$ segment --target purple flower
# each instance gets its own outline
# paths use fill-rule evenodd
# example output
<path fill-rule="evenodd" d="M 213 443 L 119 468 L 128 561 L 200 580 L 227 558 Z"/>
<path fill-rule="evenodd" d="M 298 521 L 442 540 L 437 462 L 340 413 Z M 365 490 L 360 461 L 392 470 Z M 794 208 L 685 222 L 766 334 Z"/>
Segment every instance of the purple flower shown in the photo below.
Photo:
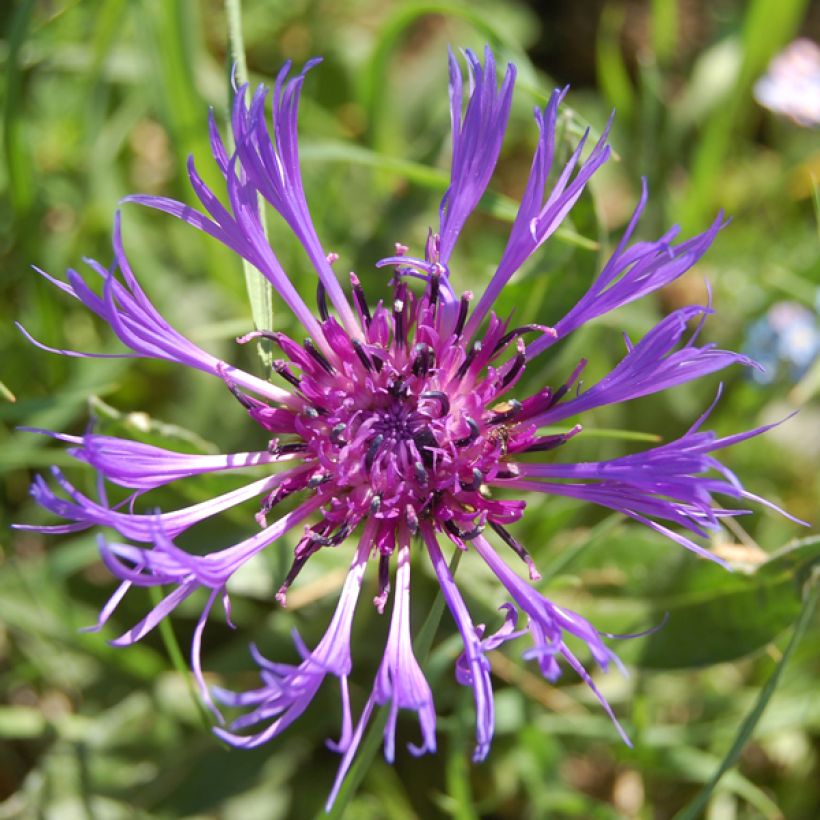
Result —
<path fill-rule="evenodd" d="M 471 311 L 472 294 L 455 295 L 449 279 L 450 256 L 466 221 L 484 193 L 499 155 L 510 107 L 516 70 L 510 65 L 500 86 L 490 50 L 482 61 L 468 50 L 469 100 L 464 108 L 461 69 L 450 54 L 450 94 L 453 141 L 452 179 L 422 254 L 413 258 L 403 246 L 376 264 L 394 268 L 392 299 L 371 306 L 358 279 L 351 273 L 349 297 L 338 282 L 309 215 L 298 160 L 297 109 L 305 71 L 288 80 L 289 64 L 276 78 L 271 126 L 266 123 L 267 90 L 238 89 L 231 123 L 236 150 L 230 155 L 211 120 L 211 149 L 227 185 L 224 203 L 205 185 L 191 161 L 188 171 L 201 211 L 163 197 L 137 196 L 130 200 L 164 211 L 216 238 L 263 273 L 303 327 L 301 341 L 279 332 L 249 332 L 239 343 L 265 336 L 282 352 L 268 381 L 221 362 L 179 334 L 156 311 L 130 269 L 115 220 L 112 267 L 87 262 L 102 284 L 101 296 L 73 269 L 65 282 L 42 275 L 107 321 L 130 353 L 116 354 L 164 359 L 201 370 L 221 379 L 258 427 L 259 451 L 214 456 L 185 454 L 95 433 L 75 436 L 44 432 L 70 445 L 67 452 L 94 468 L 101 479 L 98 499 L 82 494 L 54 467 L 51 482 L 38 476 L 31 489 L 37 501 L 67 523 L 30 529 L 63 533 L 95 526 L 112 527 L 124 540 L 100 540 L 103 561 L 121 583 L 99 617 L 103 625 L 132 586 L 170 586 L 162 601 L 114 644 L 137 642 L 184 600 L 202 588 L 208 598 L 191 643 L 191 665 L 205 698 L 245 712 L 218 735 L 235 746 L 253 747 L 273 739 L 303 713 L 327 676 L 337 678 L 341 691 L 340 772 L 329 802 L 333 801 L 375 707 L 386 707 L 385 756 L 394 759 L 398 711 L 416 713 L 421 741 L 409 747 L 414 755 L 436 750 L 433 694 L 413 649 L 410 627 L 411 551 L 426 552 L 465 647 L 456 664 L 456 680 L 473 691 L 476 711 L 475 761 L 487 756 L 493 735 L 493 698 L 488 651 L 527 634 L 531 645 L 525 654 L 553 682 L 567 665 L 590 686 L 614 721 L 615 717 L 571 644 L 583 644 L 601 670 L 617 660 L 597 630 L 583 618 L 550 602 L 501 558 L 500 550 L 520 558 L 533 583 L 540 577 L 531 557 L 508 528 L 524 514 L 523 491 L 582 499 L 623 513 L 708 559 L 715 556 L 693 540 L 743 510 L 723 508 L 713 497 L 758 501 L 713 454 L 766 428 L 722 439 L 701 429 L 708 412 L 682 438 L 638 453 L 600 462 L 532 461 L 532 454 L 566 450 L 583 427 L 573 422 L 563 434 L 541 430 L 596 408 L 676 387 L 735 364 L 753 365 L 747 357 L 696 342 L 708 305 L 674 311 L 635 343 L 627 339 L 623 356 L 607 375 L 585 390 L 576 389 L 584 360 L 562 382 L 516 398 L 518 383 L 531 360 L 593 318 L 655 291 L 680 276 L 702 257 L 722 224 L 720 216 L 706 233 L 675 244 L 677 228 L 654 241 L 630 242 L 646 200 L 645 189 L 623 238 L 591 288 L 565 316 L 547 316 L 552 325 L 513 326 L 491 310 L 506 282 L 557 228 L 609 153 L 607 130 L 583 160 L 584 137 L 564 167 L 554 168 L 556 116 L 566 88 L 534 115 L 540 133 L 525 194 L 497 270 Z M 299 525 L 304 529 L 276 598 L 282 605 L 304 564 L 319 550 L 338 547 L 357 534 L 358 544 L 335 613 L 322 640 L 312 650 L 294 635 L 301 662 L 295 665 L 267 660 L 252 646 L 260 677 L 259 688 L 237 693 L 205 687 L 200 657 L 203 629 L 217 600 L 230 618 L 227 582 L 250 558 Z M 376 563 L 374 605 L 381 614 L 392 596 L 392 614 L 383 658 L 360 716 L 354 721 L 347 686 L 353 666 L 349 636 L 357 604 L 370 563 Z M 489 637 L 474 621 L 451 573 L 442 544 L 476 554 L 509 594 L 503 625 Z M 270 474 L 208 501 L 173 511 L 137 511 L 142 494 L 181 478 L 264 465 Z M 285 219 L 317 270 L 318 317 L 305 304 L 265 239 L 258 203 L 260 195 Z M 234 545 L 193 556 L 174 543 L 179 533 L 253 497 L 259 500 L 258 531 Z M 123 505 L 108 504 L 105 480 L 135 491 Z M 101 355 L 58 350 L 72 356 Z M 691 320 L 701 321 L 687 338 Z M 518 630 L 519 611 L 528 623 Z"/>

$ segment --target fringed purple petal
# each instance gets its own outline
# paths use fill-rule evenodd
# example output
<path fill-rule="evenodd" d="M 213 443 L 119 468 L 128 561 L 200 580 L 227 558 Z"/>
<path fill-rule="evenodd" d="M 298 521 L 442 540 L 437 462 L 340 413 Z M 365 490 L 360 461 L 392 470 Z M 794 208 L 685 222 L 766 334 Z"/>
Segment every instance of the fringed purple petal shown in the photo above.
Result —
<path fill-rule="evenodd" d="M 501 581 L 517 605 L 527 614 L 530 624 L 529 630 L 534 642 L 533 648 L 527 655 L 538 659 L 542 671 L 549 680 L 554 681 L 560 674 L 557 657 L 562 656 L 591 689 L 603 706 L 625 743 L 631 747 L 631 742 L 615 716 L 611 708 L 582 665 L 568 648 L 563 635 L 568 633 L 586 644 L 596 664 L 605 672 L 610 662 L 616 661 L 616 656 L 603 642 L 601 634 L 587 621 L 578 614 L 554 605 L 511 570 L 482 535 L 472 541 L 473 547 L 496 577 Z"/>
<path fill-rule="evenodd" d="M 280 733 L 305 711 L 328 673 L 344 681 L 351 669 L 350 644 L 350 631 L 374 534 L 373 523 L 366 525 L 331 622 L 324 636 L 312 652 L 305 652 L 304 660 L 298 666 L 261 664 L 261 675 L 265 685 L 251 694 L 235 695 L 219 689 L 214 691 L 215 696 L 225 704 L 235 706 L 255 706 L 253 710 L 234 721 L 230 731 L 218 728 L 214 730 L 224 741 L 241 748 L 253 748 L 266 742 Z M 252 735 L 238 735 L 237 731 L 267 721 L 271 722 L 265 729 Z M 349 714 L 349 703 L 343 703 L 343 713 Z M 343 697 L 348 690 L 343 686 Z"/>
<path fill-rule="evenodd" d="M 478 762 L 484 760 L 489 752 L 494 730 L 494 706 L 489 662 L 484 654 L 479 636 L 439 546 L 433 529 L 429 522 L 421 522 L 421 529 L 433 567 L 439 582 L 442 594 L 461 634 L 464 646 L 465 662 L 473 692 L 476 708 L 476 744 L 473 754 L 473 761 Z"/>
<path fill-rule="evenodd" d="M 540 337 L 527 347 L 527 358 L 534 357 L 590 320 L 643 297 L 670 283 L 692 268 L 708 250 L 718 231 L 726 225 L 720 213 L 707 231 L 677 245 L 672 245 L 671 241 L 678 229 L 674 228 L 655 242 L 640 242 L 630 247 L 626 247 L 646 202 L 646 189 L 645 185 L 638 205 L 617 249 L 592 286 L 573 308 L 554 325 L 556 335 Z"/>
<path fill-rule="evenodd" d="M 597 407 L 623 402 L 678 386 L 736 364 L 755 367 L 755 362 L 743 355 L 718 349 L 711 344 L 698 347 L 693 344 L 695 333 L 680 350 L 674 351 L 686 332 L 688 322 L 694 318 L 712 313 L 710 308 L 691 306 L 675 311 L 663 319 L 634 346 L 630 345 L 624 358 L 599 382 L 576 397 L 556 404 L 540 414 L 533 416 L 531 420 L 538 425 L 551 424 Z"/>
<path fill-rule="evenodd" d="M 611 125 L 611 118 L 586 161 L 581 164 L 573 177 L 573 173 L 578 165 L 589 131 L 585 133 L 549 193 L 545 195 L 545 188 L 552 166 L 555 144 L 555 130 L 558 108 L 568 89 L 554 91 L 547 106 L 542 110 L 535 109 L 535 118 L 540 132 L 538 145 L 534 154 L 529 179 L 504 252 L 495 273 L 468 321 L 465 331 L 468 337 L 474 333 L 497 299 L 505 285 L 531 255 L 555 232 L 583 192 L 586 183 L 610 155 L 610 148 L 606 142 Z"/>
<path fill-rule="evenodd" d="M 174 537 L 195 524 L 248 500 L 270 492 L 304 468 L 298 468 L 263 478 L 237 489 L 185 508 L 168 513 L 138 514 L 121 512 L 94 501 L 79 491 L 66 480 L 59 468 L 52 467 L 51 472 L 54 479 L 69 498 L 58 496 L 41 476 L 36 476 L 31 486 L 30 493 L 37 503 L 60 517 L 78 522 L 81 528 L 96 526 L 104 526 L 114 528 L 124 536 L 139 541 L 151 541 L 158 525 L 167 534 Z"/>
<path fill-rule="evenodd" d="M 272 129 L 268 129 L 265 114 L 267 91 L 262 85 L 254 93 L 250 103 L 246 104 L 247 85 L 240 88 L 236 96 L 233 113 L 233 125 L 237 156 L 249 184 L 265 198 L 285 220 L 305 249 L 331 302 L 336 309 L 345 329 L 355 337 L 359 334 L 359 327 L 319 240 L 309 212 L 301 176 L 298 149 L 298 106 L 303 83 L 307 72 L 322 60 L 309 60 L 296 77 L 286 80 L 291 68 L 290 61 L 284 65 L 277 78 L 273 96 Z"/>
<path fill-rule="evenodd" d="M 495 60 L 488 46 L 485 50 L 483 67 L 476 54 L 469 50 L 465 52 L 471 83 L 470 97 L 462 117 L 462 74 L 455 56 L 451 51 L 449 59 L 450 83 L 450 98 L 453 147 L 451 181 L 440 205 L 440 244 L 437 261 L 446 264 L 449 260 L 461 230 L 485 191 L 498 159 L 508 119 L 516 73 L 515 67 L 509 63 L 501 88 L 497 87 Z"/>

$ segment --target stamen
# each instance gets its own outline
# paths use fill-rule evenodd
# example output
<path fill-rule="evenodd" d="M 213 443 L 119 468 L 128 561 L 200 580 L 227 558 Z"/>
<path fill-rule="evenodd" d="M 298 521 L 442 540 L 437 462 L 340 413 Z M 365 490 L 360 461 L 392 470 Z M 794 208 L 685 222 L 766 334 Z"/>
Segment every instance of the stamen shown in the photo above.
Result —
<path fill-rule="evenodd" d="M 277 446 L 277 453 L 281 455 L 303 452 L 307 451 L 307 443 L 302 441 L 303 442 L 294 442 Z"/>
<path fill-rule="evenodd" d="M 461 480 L 459 482 L 462 490 L 467 491 L 474 491 L 478 490 L 482 483 L 484 478 L 482 471 L 477 468 L 473 468 L 472 473 L 472 481 L 468 482 Z"/>
<path fill-rule="evenodd" d="M 546 436 L 537 439 L 520 452 L 546 452 L 561 446 L 583 430 L 582 425 L 576 424 L 573 428 L 566 433 Z"/>
<path fill-rule="evenodd" d="M 287 606 L 286 596 L 289 589 L 307 562 L 310 557 L 318 548 L 317 546 L 315 549 L 295 558 L 283 582 L 275 595 L 275 600 L 283 607 Z"/>
<path fill-rule="evenodd" d="M 341 434 L 345 431 L 347 426 L 344 422 L 340 422 L 331 429 L 330 436 L 332 442 L 337 446 L 342 447 L 346 445 L 348 442 L 341 438 Z"/>
<path fill-rule="evenodd" d="M 299 388 L 301 384 L 301 379 L 293 373 L 287 363 L 282 360 L 275 360 L 273 363 L 273 368 L 275 372 L 287 381 L 294 387 Z"/>
<path fill-rule="evenodd" d="M 355 273 L 351 272 L 350 277 L 353 295 L 356 306 L 364 321 L 366 327 L 369 327 L 371 320 L 371 315 L 364 291 L 358 278 Z"/>
<path fill-rule="evenodd" d="M 547 410 L 551 408 L 563 398 L 571 388 L 578 378 L 585 367 L 587 363 L 587 359 L 581 359 L 579 363 L 571 374 L 567 382 L 556 390 L 547 406 Z"/>
<path fill-rule="evenodd" d="M 389 563 L 390 555 L 382 553 L 379 558 L 378 577 L 378 594 L 373 600 L 375 606 L 379 614 L 383 614 L 384 608 L 388 599 L 390 590 L 389 569 Z"/>
<path fill-rule="evenodd" d="M 419 528 L 419 524 L 418 517 L 413 506 L 408 504 L 405 511 L 405 517 L 408 528 L 412 535 L 416 535 Z"/>
<path fill-rule="evenodd" d="M 462 294 L 459 307 L 459 311 L 453 333 L 456 338 L 460 337 L 465 325 L 470 301 L 472 300 L 474 294 L 470 291 L 467 291 Z"/>
<path fill-rule="evenodd" d="M 380 495 L 374 495 L 370 503 L 370 515 L 376 515 L 381 505 L 381 500 L 382 500 Z"/>
<path fill-rule="evenodd" d="M 491 527 L 514 552 L 524 561 L 528 568 L 530 580 L 537 581 L 542 578 L 536 567 L 532 558 L 526 549 L 503 526 L 491 521 L 489 523 Z"/>
<path fill-rule="evenodd" d="M 543 325 L 535 324 L 528 324 L 514 329 L 502 336 L 493 348 L 492 359 L 509 344 L 513 339 L 526 333 L 535 332 L 547 332 L 552 329 Z"/>
<path fill-rule="evenodd" d="M 463 378 L 475 359 L 476 355 L 482 351 L 482 344 L 480 341 L 476 341 L 472 346 L 465 359 L 456 374 L 456 378 L 459 379 Z"/>
<path fill-rule="evenodd" d="M 397 398 L 403 398 L 408 395 L 409 389 L 402 377 L 398 377 L 391 382 L 388 387 L 390 394 Z"/>
<path fill-rule="evenodd" d="M 406 286 L 400 285 L 397 289 L 397 295 L 393 303 L 394 335 L 395 344 L 399 347 L 403 347 L 406 343 L 404 321 L 404 317 L 405 299 L 398 296 L 400 291 L 403 297 L 406 292 Z"/>
<path fill-rule="evenodd" d="M 521 412 L 522 406 L 521 402 L 515 399 L 497 404 L 492 409 L 493 413 L 487 424 L 494 425 L 506 422 L 517 416 Z"/>
<path fill-rule="evenodd" d="M 365 468 L 367 472 L 370 472 L 377 453 L 384 439 L 384 434 L 378 434 L 372 441 L 365 456 Z"/>
<path fill-rule="evenodd" d="M 428 474 L 423 463 L 418 461 L 414 463 L 415 479 L 423 488 L 428 484 Z"/>
<path fill-rule="evenodd" d="M 450 409 L 450 404 L 449 399 L 446 394 L 440 391 L 427 391 L 419 394 L 419 400 L 425 399 L 435 401 L 439 404 L 441 411 L 438 418 L 442 418 L 448 414 Z"/>
<path fill-rule="evenodd" d="M 327 482 L 331 480 L 332 476 L 327 473 L 323 473 L 319 472 L 319 473 L 314 474 L 308 482 L 307 488 L 314 489 Z"/>
<path fill-rule="evenodd" d="M 506 469 L 498 470 L 495 475 L 495 479 L 510 479 L 519 477 L 521 472 L 519 467 L 515 464 L 510 463 L 505 466 Z"/>
<path fill-rule="evenodd" d="M 461 529 L 451 520 L 447 520 L 443 523 L 446 530 L 458 539 L 465 542 L 474 539 L 483 532 L 485 525 L 481 524 L 477 525 L 471 529 L 466 531 Z"/>
<path fill-rule="evenodd" d="M 317 349 L 312 340 L 309 337 L 304 340 L 303 346 L 310 355 L 329 375 L 334 375 L 336 371 L 335 369 L 324 355 Z"/>
<path fill-rule="evenodd" d="M 428 372 L 433 361 L 433 351 L 431 347 L 424 343 L 419 343 L 414 346 L 413 350 L 414 356 L 412 368 L 413 374 L 417 376 L 425 376 Z"/>
<path fill-rule="evenodd" d="M 519 350 L 511 365 L 501 380 L 500 385 L 502 389 L 507 387 L 518 375 L 524 367 L 526 360 L 525 352 Z"/>
<path fill-rule="evenodd" d="M 438 447 L 438 443 L 433 433 L 429 427 L 422 427 L 413 434 L 412 438 L 426 467 L 432 467 L 433 463 L 433 459 L 432 450 Z"/>
<path fill-rule="evenodd" d="M 245 394 L 232 382 L 226 379 L 224 379 L 226 385 L 232 394 L 245 409 L 250 410 L 257 406 L 261 403 Z"/>
<path fill-rule="evenodd" d="M 435 266 L 430 274 L 428 299 L 430 307 L 435 308 L 438 300 L 440 289 L 441 270 L 439 266 Z"/>
<path fill-rule="evenodd" d="M 454 440 L 452 443 L 459 447 L 463 447 L 468 445 L 475 441 L 480 436 L 480 430 L 478 425 L 470 416 L 464 416 L 464 419 L 470 429 L 470 433 L 466 437 Z"/>
<path fill-rule="evenodd" d="M 319 280 L 317 284 L 316 298 L 318 311 L 323 321 L 327 321 L 329 318 L 329 311 L 326 296 L 326 290 L 321 280 Z"/>
<path fill-rule="evenodd" d="M 372 372 L 373 368 L 373 364 L 365 351 L 361 342 L 354 339 L 351 341 L 355 351 L 359 359 L 366 370 Z"/>

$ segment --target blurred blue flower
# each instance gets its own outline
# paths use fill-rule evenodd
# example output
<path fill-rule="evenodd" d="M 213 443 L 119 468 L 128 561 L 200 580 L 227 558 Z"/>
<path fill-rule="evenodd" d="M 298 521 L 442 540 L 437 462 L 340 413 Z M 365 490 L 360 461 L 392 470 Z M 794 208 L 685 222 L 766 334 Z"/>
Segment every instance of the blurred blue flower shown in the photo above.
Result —
<path fill-rule="evenodd" d="M 754 322 L 748 329 L 743 346 L 744 352 L 759 363 L 763 368 L 750 370 L 751 378 L 761 384 L 772 384 L 781 374 L 796 383 L 807 373 L 820 352 L 820 330 L 816 313 L 798 303 L 790 301 L 781 301 L 773 305 L 764 316 Z"/>

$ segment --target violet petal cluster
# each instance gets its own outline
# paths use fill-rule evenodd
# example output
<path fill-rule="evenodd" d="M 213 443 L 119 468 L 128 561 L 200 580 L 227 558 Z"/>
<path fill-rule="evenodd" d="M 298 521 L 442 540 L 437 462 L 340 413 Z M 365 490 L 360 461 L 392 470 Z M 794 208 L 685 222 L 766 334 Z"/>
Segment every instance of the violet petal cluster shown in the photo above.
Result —
<path fill-rule="evenodd" d="M 162 359 L 200 370 L 222 381 L 256 425 L 259 450 L 214 456 L 185 454 L 93 432 L 78 436 L 50 433 L 102 478 L 97 499 L 83 494 L 56 469 L 32 484 L 34 499 L 66 523 L 29 528 L 56 533 L 106 526 L 120 538 L 100 538 L 101 558 L 120 584 L 99 616 L 102 626 L 132 587 L 164 587 L 164 597 L 114 644 L 138 642 L 188 597 L 203 590 L 206 601 L 194 633 L 190 663 L 206 701 L 219 716 L 215 701 L 243 713 L 218 735 L 236 747 L 255 747 L 279 735 L 304 712 L 327 677 L 337 679 L 343 707 L 339 739 L 331 744 L 343 757 L 331 804 L 375 708 L 388 708 L 383 747 L 388 761 L 395 756 L 398 711 L 408 710 L 418 717 L 421 739 L 408 747 L 414 755 L 436 751 L 436 716 L 433 694 L 413 649 L 411 630 L 411 558 L 428 559 L 464 645 L 455 668 L 456 680 L 473 691 L 476 715 L 475 761 L 488 754 L 495 724 L 489 653 L 508 641 L 528 636 L 527 657 L 553 682 L 567 666 L 588 684 L 618 725 L 576 649 L 584 644 L 594 665 L 604 670 L 617 660 L 599 631 L 582 617 L 549 601 L 533 584 L 540 576 L 532 558 L 510 529 L 525 513 L 525 494 L 533 492 L 579 499 L 625 514 L 706 558 L 719 560 L 695 539 L 718 527 L 722 518 L 746 512 L 717 504 L 715 497 L 758 501 L 716 457 L 716 452 L 767 428 L 722 438 L 701 429 L 708 412 L 678 440 L 612 460 L 579 463 L 559 458 L 583 429 L 577 421 L 586 411 L 674 388 L 737 364 L 754 365 L 746 356 L 698 343 L 698 332 L 711 306 L 690 306 L 672 312 L 635 343 L 627 339 L 622 359 L 600 381 L 580 389 L 582 362 L 560 382 L 523 395 L 518 385 L 530 362 L 592 319 L 654 292 L 681 276 L 703 256 L 722 224 L 720 216 L 705 233 L 677 243 L 677 228 L 652 241 L 631 241 L 647 198 L 645 189 L 619 245 L 585 295 L 563 316 L 548 317 L 551 324 L 515 326 L 492 310 L 506 283 L 555 231 L 610 153 L 606 130 L 585 157 L 586 134 L 564 166 L 555 168 L 557 116 L 567 89 L 554 92 L 545 108 L 534 111 L 539 137 L 522 202 L 497 269 L 473 307 L 473 293 L 455 294 L 448 275 L 451 256 L 463 227 L 484 193 L 499 157 L 516 78 L 512 64 L 499 85 L 492 53 L 466 53 L 469 81 L 466 106 L 460 64 L 451 53 L 449 67 L 453 150 L 451 182 L 421 254 L 413 257 L 403 245 L 376 264 L 393 270 L 391 299 L 371 304 L 355 274 L 343 289 L 310 217 L 298 163 L 297 114 L 306 69 L 292 78 L 287 64 L 274 83 L 271 123 L 267 122 L 268 90 L 238 89 L 231 122 L 234 150 L 229 152 L 211 118 L 212 155 L 225 181 L 226 197 L 216 196 L 189 162 L 189 177 L 201 209 L 159 196 L 134 196 L 130 200 L 165 212 L 212 236 L 262 272 L 300 325 L 299 339 L 277 331 L 248 333 L 239 343 L 265 337 L 280 351 L 268 380 L 233 367 L 198 347 L 166 323 L 143 291 L 126 258 L 117 217 L 110 268 L 88 259 L 89 275 L 69 270 L 67 282 L 43 275 L 110 325 L 130 356 Z M 201 644 L 206 621 L 217 603 L 230 615 L 227 585 L 238 569 L 291 531 L 301 532 L 276 599 L 285 606 L 287 592 L 312 554 L 356 540 L 350 568 L 325 636 L 311 649 L 295 634 L 298 664 L 275 662 L 250 649 L 259 669 L 259 687 L 241 693 L 207 687 L 202 671 Z M 377 611 L 393 607 L 383 657 L 362 711 L 354 718 L 349 691 L 352 622 L 371 563 Z M 474 553 L 509 596 L 502 625 L 492 634 L 474 620 L 444 556 L 447 547 Z M 142 510 L 144 493 L 191 476 L 263 467 L 268 474 L 205 502 L 170 511 Z M 312 262 L 317 276 L 317 316 L 307 306 L 265 238 L 259 196 L 285 219 Z M 192 555 L 174 542 L 181 533 L 249 499 L 258 499 L 257 531 L 235 544 Z M 108 504 L 105 481 L 133 490 L 129 504 Z M 502 552 L 526 569 L 529 581 L 512 569 Z M 99 355 L 57 349 L 71 356 Z"/>

